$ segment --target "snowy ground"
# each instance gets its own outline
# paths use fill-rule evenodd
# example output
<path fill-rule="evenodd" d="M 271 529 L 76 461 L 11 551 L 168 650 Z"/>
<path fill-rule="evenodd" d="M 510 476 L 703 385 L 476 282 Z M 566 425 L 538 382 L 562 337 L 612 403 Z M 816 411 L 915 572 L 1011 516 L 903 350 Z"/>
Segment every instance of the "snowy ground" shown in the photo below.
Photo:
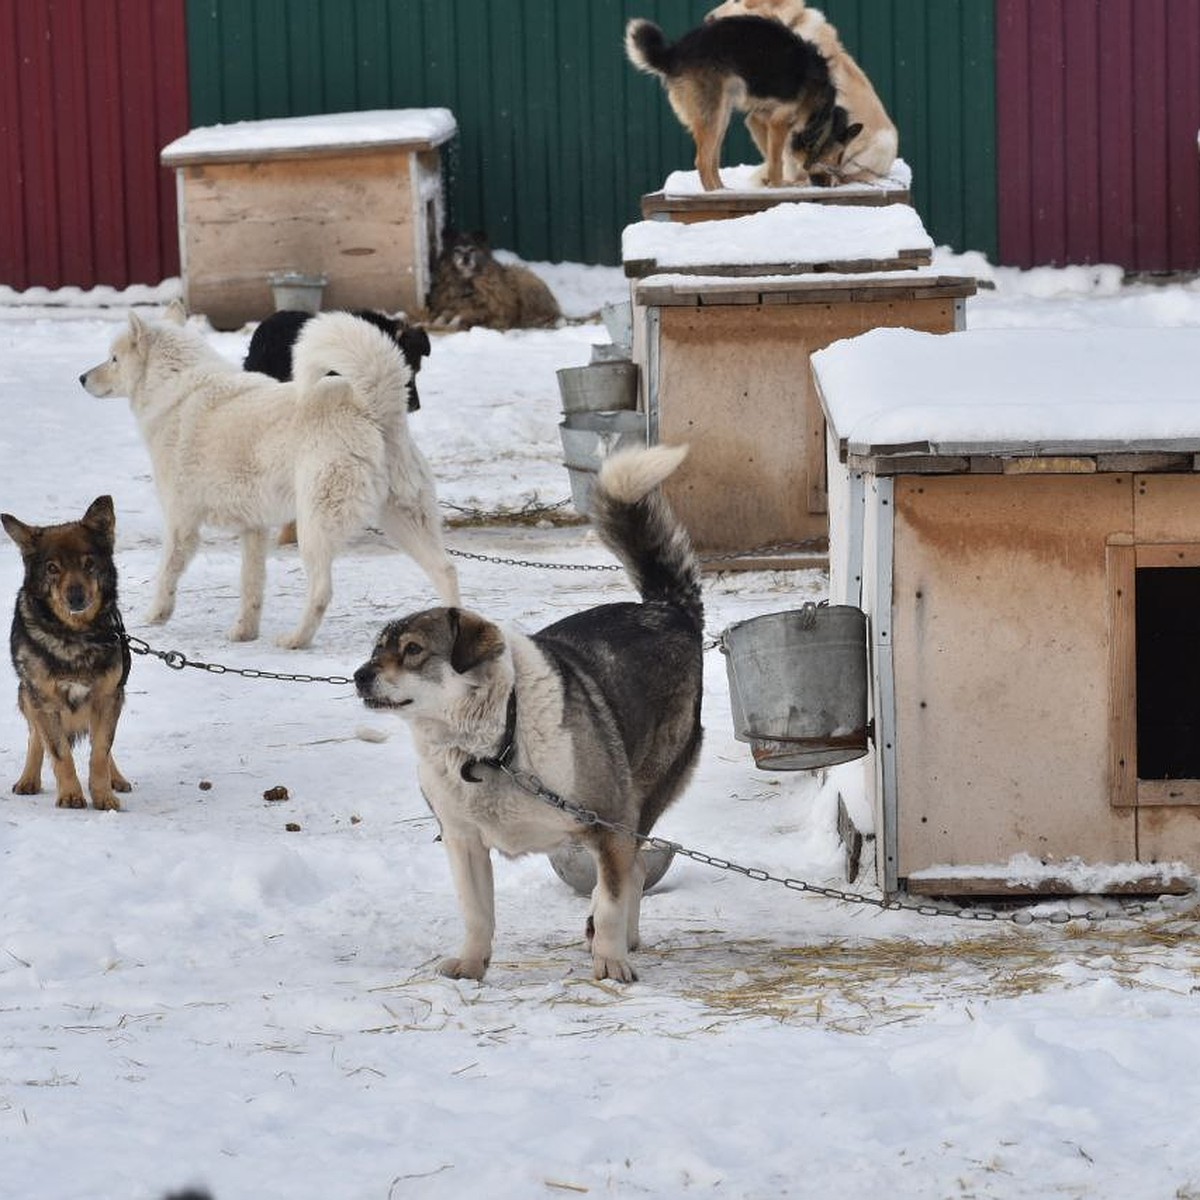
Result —
<path fill-rule="evenodd" d="M 439 979 L 432 964 L 459 936 L 459 920 L 437 831 L 420 798 L 404 727 L 362 709 L 348 686 L 264 682 L 135 660 L 116 756 L 136 786 L 120 815 L 55 810 L 52 797 L 0 796 L 0 1197 L 15 1200 L 147 1200 L 190 1182 L 217 1196 L 379 1200 L 561 1196 L 1046 1197 L 1197 1200 L 1200 1154 L 1192 1123 L 1200 1096 L 1200 969 L 1193 922 L 1161 916 L 1088 927 L 971 925 L 843 905 L 678 860 L 644 905 L 638 984 L 593 983 L 581 935 L 586 906 L 539 857 L 499 864 L 497 957 L 483 985 Z M 367 534 L 338 563 L 333 606 L 311 652 L 286 653 L 271 644 L 297 613 L 304 581 L 293 549 L 274 552 L 261 642 L 227 644 L 238 574 L 233 540 L 210 538 L 184 580 L 176 617 L 165 629 L 142 627 L 162 528 L 145 455 L 125 402 L 86 396 L 76 377 L 104 356 L 130 297 L 0 292 L 0 507 L 34 523 L 74 519 L 98 493 L 115 496 L 124 609 L 131 632 L 197 659 L 268 670 L 347 675 L 361 662 L 383 621 L 433 600 L 420 571 Z M 584 321 L 552 332 L 439 336 L 420 379 L 423 408 L 410 422 L 450 506 L 490 511 L 569 495 L 558 442 L 555 368 L 584 363 L 604 327 Z M 707 654 L 706 744 L 696 783 L 659 828 L 668 837 L 775 873 L 837 886 L 843 882 L 832 789 L 810 775 L 761 773 L 731 733 L 723 659 Z M 1200 325 L 1200 286 L 1122 287 L 1117 270 L 1018 273 L 945 256 L 997 283 L 968 304 L 968 325 Z M 620 574 L 460 559 L 464 598 L 486 614 L 532 629 L 585 605 L 630 594 Z M 526 529 L 487 524 L 449 535 L 458 550 L 539 563 L 606 563 L 586 528 Z M 708 630 L 824 594 L 822 574 L 732 574 L 707 583 Z M 539 266 L 573 316 L 625 295 L 619 270 Z M 0 702 L 0 782 L 17 778 L 26 731 L 14 704 Z M 0 544 L 0 596 L 12 598 L 19 583 L 19 556 Z M 213 336 L 221 351 L 240 358 L 247 332 Z M 7 658 L 0 667 L 0 697 L 16 695 Z M 173 294 L 169 285 L 131 297 L 155 305 Z M 278 783 L 290 800 L 262 799 Z"/>

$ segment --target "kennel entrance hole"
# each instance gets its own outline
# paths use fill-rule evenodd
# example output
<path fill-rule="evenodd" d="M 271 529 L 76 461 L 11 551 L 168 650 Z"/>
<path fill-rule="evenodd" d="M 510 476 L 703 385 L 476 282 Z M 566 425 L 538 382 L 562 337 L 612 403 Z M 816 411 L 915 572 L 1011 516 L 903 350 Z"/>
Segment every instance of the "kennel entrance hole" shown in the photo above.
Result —
<path fill-rule="evenodd" d="M 1200 689 L 1195 685 L 1200 663 L 1200 567 L 1139 567 L 1136 571 L 1136 680 L 1137 778 L 1145 780 L 1200 779 Z"/>

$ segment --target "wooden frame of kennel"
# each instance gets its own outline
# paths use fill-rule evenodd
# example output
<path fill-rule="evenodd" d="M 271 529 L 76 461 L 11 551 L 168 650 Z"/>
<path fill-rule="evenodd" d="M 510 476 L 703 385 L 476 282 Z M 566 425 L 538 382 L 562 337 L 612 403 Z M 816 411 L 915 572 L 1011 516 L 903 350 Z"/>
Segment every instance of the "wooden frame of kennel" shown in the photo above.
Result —
<path fill-rule="evenodd" d="M 876 206 L 911 203 L 911 171 L 905 162 L 898 160 L 889 176 L 876 183 L 853 183 L 830 188 L 812 186 L 754 187 L 725 187 L 716 191 L 705 191 L 699 188 L 698 172 L 677 172 L 667 180 L 662 189 L 642 195 L 641 211 L 643 218 L 692 222 L 731 218 L 762 211 L 777 204 L 800 201 L 836 205 Z M 736 180 L 746 173 L 746 167 L 724 169 L 724 176 Z M 686 187 L 672 188 L 671 181 L 677 177 L 688 180 Z"/>
<path fill-rule="evenodd" d="M 641 407 L 646 411 L 650 442 L 688 442 L 689 456 L 664 489 L 698 548 L 706 552 L 740 552 L 777 543 L 809 545 L 810 550 L 742 558 L 724 565 L 747 569 L 824 562 L 826 532 L 825 425 L 810 372 L 811 353 L 832 342 L 884 325 L 946 334 L 964 326 L 964 301 L 977 290 L 974 279 L 920 272 L 890 271 L 852 276 L 811 274 L 786 277 L 697 277 L 661 274 L 632 282 L 633 358 L 641 366 Z"/>
<path fill-rule="evenodd" d="M 447 110 L 394 110 L 241 123 L 224 145 L 219 130 L 196 130 L 163 149 L 160 161 L 176 173 L 183 294 L 188 310 L 205 314 L 216 328 L 233 329 L 274 311 L 269 275 L 292 271 L 326 278 L 323 308 L 366 308 L 417 313 L 426 303 L 445 219 L 440 147 L 458 132 Z M 419 136 L 412 133 L 414 116 L 429 115 Z"/>
<path fill-rule="evenodd" d="M 1138 776 L 1136 574 L 1142 568 L 1200 567 L 1200 406 L 1193 434 L 1171 437 L 1081 437 L 1074 441 L 874 444 L 838 434 L 839 408 L 817 359 L 817 389 L 829 423 L 831 602 L 860 605 L 868 614 L 874 746 L 860 766 L 875 822 L 877 879 L 884 891 L 961 897 L 1071 894 L 1080 890 L 1067 863 L 1095 867 L 1089 890 L 1130 894 L 1190 891 L 1187 874 L 1200 869 L 1200 780 L 1142 779 Z M 1113 349 L 1153 395 L 1157 347 L 1143 349 L 1132 330 Z M 1008 866 L 1017 855 L 1046 865 L 1030 872 Z M 1020 359 L 1022 331 L 1007 331 L 1013 359 Z M 1196 331 L 1154 331 L 1191 337 L 1193 353 L 1200 353 Z M 999 369 L 1000 359 L 981 356 L 978 370 Z M 1064 357 L 1073 354 L 1072 332 L 1062 331 Z M 860 411 L 878 397 L 859 394 Z"/>

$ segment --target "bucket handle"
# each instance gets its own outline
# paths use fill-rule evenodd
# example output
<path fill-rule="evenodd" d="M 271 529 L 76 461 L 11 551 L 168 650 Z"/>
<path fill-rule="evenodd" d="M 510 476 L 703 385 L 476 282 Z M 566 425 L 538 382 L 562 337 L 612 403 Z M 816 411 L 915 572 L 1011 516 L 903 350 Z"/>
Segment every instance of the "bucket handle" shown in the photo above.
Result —
<path fill-rule="evenodd" d="M 829 606 L 828 598 L 817 602 L 807 601 L 798 611 L 798 621 L 801 629 L 808 631 L 812 630 L 816 624 L 818 610 Z M 729 650 L 726 639 L 728 628 L 722 633 L 718 646 L 720 652 L 728 656 Z"/>

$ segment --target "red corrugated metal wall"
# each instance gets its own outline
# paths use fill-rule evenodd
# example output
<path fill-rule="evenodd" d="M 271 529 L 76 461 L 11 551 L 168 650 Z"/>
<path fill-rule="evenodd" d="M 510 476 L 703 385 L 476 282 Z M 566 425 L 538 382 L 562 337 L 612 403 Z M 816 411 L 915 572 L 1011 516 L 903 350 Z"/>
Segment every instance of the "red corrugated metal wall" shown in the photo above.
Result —
<path fill-rule="evenodd" d="M 0 282 L 16 288 L 152 283 L 179 273 L 174 180 L 158 163 L 159 148 L 189 128 L 185 0 L 0 0 Z"/>
<path fill-rule="evenodd" d="M 1016 266 L 1105 262 L 1140 271 L 1200 270 L 1200 2 L 1196 0 L 996 0 L 1000 261 Z"/>

